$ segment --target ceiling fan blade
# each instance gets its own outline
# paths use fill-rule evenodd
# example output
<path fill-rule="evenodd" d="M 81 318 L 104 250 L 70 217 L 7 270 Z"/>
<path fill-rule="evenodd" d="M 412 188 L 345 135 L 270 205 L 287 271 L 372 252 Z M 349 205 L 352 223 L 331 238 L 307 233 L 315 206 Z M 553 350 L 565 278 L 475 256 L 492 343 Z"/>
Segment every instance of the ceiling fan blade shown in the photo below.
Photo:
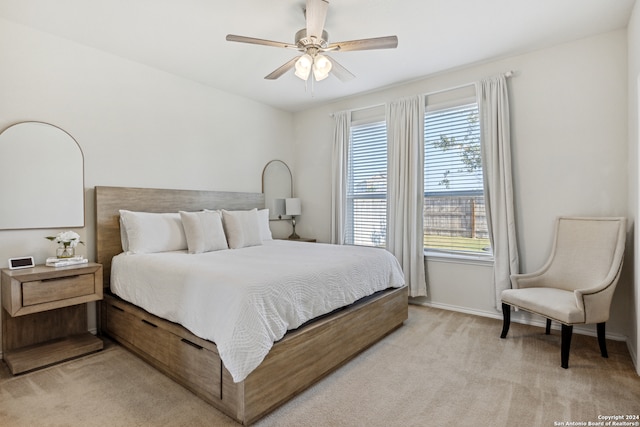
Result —
<path fill-rule="evenodd" d="M 300 58 L 300 56 L 296 56 L 286 63 L 281 66 L 265 77 L 265 79 L 274 80 L 280 77 L 295 66 L 296 61 Z"/>
<path fill-rule="evenodd" d="M 229 34 L 225 37 L 227 41 L 239 42 L 251 44 L 270 46 L 276 47 L 297 49 L 297 46 L 291 44 L 280 42 L 262 39 Z"/>
<path fill-rule="evenodd" d="M 307 0 L 305 13 L 306 17 L 306 24 L 307 36 L 321 39 L 329 4 L 327 0 Z"/>
<path fill-rule="evenodd" d="M 383 49 L 396 48 L 398 44 L 398 40 L 397 36 L 389 36 L 385 37 L 371 38 L 366 39 L 338 42 L 329 44 L 323 51 L 355 51 L 360 50 Z"/>
<path fill-rule="evenodd" d="M 331 61 L 332 65 L 331 71 L 340 81 L 345 82 L 352 80 L 356 76 L 350 72 L 333 58 L 327 55 L 323 55 Z"/>

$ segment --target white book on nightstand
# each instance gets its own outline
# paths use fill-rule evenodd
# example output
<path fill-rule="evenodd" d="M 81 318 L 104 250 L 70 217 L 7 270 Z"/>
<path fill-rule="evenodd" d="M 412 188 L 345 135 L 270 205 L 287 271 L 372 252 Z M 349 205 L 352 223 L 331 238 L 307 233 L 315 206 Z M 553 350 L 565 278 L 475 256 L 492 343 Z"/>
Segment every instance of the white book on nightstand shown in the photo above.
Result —
<path fill-rule="evenodd" d="M 52 267 L 60 267 L 74 265 L 83 264 L 88 263 L 88 259 L 81 256 L 77 256 L 69 258 L 63 258 L 51 257 L 46 259 L 46 265 Z"/>

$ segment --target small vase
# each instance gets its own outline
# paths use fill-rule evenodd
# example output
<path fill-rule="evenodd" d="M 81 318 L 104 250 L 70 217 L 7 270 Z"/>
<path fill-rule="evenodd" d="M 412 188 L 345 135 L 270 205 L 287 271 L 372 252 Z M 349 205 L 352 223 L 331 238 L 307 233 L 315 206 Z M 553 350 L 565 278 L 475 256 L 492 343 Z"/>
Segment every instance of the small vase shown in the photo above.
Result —
<path fill-rule="evenodd" d="M 69 246 L 60 245 L 56 250 L 56 254 L 57 258 L 71 258 L 75 256 L 75 247 Z"/>

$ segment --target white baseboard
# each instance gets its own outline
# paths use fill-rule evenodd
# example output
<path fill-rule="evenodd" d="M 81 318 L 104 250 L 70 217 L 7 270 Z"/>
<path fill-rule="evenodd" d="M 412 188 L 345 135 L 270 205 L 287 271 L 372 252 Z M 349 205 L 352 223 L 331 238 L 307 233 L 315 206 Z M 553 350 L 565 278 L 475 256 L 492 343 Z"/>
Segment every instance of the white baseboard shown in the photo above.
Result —
<path fill-rule="evenodd" d="M 450 305 L 446 304 L 427 301 L 420 301 L 410 300 L 410 304 L 418 305 L 435 308 L 475 315 L 483 317 L 488 317 L 502 320 L 502 314 L 497 312 L 491 312 L 482 310 L 472 309 L 466 307 Z"/>
<path fill-rule="evenodd" d="M 638 375 L 640 376 L 640 366 L 637 361 L 637 356 L 636 349 L 632 346 L 631 346 L 629 341 L 627 341 L 627 347 L 631 356 L 635 368 Z"/>
<path fill-rule="evenodd" d="M 469 314 L 474 315 L 502 320 L 502 313 L 495 311 L 490 311 L 480 310 L 446 304 L 423 301 L 410 301 L 411 304 L 424 306 Z M 538 316 L 525 318 L 517 313 L 513 313 L 511 317 L 511 322 L 540 327 L 546 327 L 546 320 Z M 574 326 L 573 331 L 578 334 L 596 337 L 598 335 L 595 331 L 583 326 Z M 611 340 L 627 342 L 627 336 L 619 334 L 606 332 L 606 338 Z M 552 329 L 556 330 L 560 330 L 560 325 L 556 322 L 552 322 Z M 632 351 L 631 355 L 634 361 L 637 359 Z"/>

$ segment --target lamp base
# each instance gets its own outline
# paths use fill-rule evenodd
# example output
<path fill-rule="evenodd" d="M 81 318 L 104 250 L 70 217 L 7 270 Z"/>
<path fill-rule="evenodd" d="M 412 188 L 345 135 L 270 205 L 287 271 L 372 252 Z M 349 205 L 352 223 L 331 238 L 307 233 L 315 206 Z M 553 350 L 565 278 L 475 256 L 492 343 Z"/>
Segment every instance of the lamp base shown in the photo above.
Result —
<path fill-rule="evenodd" d="M 293 240 L 300 239 L 300 236 L 296 234 L 295 228 L 296 224 L 295 216 L 292 216 L 292 226 L 293 228 L 292 233 L 288 238 L 288 239 Z"/>

